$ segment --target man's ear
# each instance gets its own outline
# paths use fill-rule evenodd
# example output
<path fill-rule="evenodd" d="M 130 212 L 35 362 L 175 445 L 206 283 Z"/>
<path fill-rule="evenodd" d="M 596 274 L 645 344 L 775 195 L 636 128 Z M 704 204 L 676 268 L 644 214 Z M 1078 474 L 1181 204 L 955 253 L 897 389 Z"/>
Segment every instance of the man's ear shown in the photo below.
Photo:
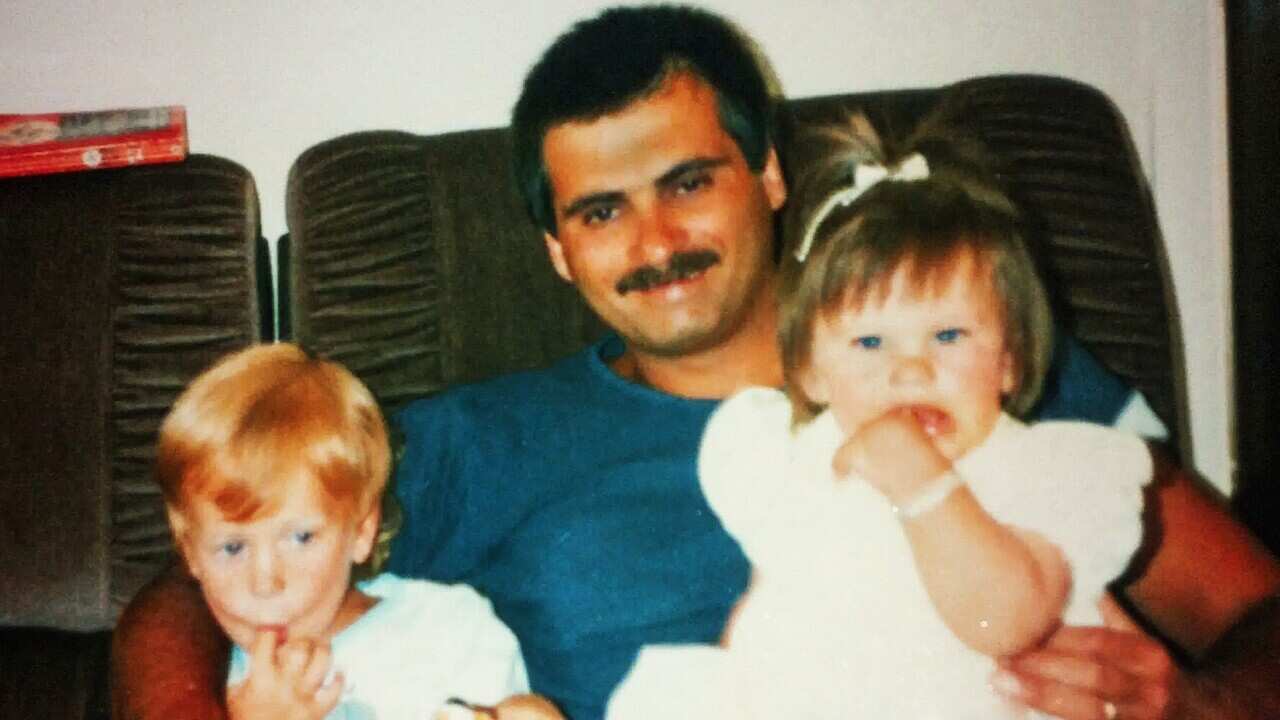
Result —
<path fill-rule="evenodd" d="M 356 530 L 356 537 L 352 553 L 352 563 L 359 564 L 367 560 L 371 552 L 378 533 L 380 517 L 380 507 L 377 503 L 373 503 L 373 507 L 358 524 Z"/>
<path fill-rule="evenodd" d="M 565 257 L 562 244 L 555 236 L 548 232 L 544 232 L 544 241 L 546 245 L 547 251 L 554 268 L 558 275 L 567 282 L 573 283 L 573 276 Z"/>
<path fill-rule="evenodd" d="M 787 197 L 787 190 L 779 159 L 775 150 L 772 146 L 766 154 L 765 163 L 761 172 L 761 179 L 766 195 L 773 210 L 777 210 L 781 208 Z"/>

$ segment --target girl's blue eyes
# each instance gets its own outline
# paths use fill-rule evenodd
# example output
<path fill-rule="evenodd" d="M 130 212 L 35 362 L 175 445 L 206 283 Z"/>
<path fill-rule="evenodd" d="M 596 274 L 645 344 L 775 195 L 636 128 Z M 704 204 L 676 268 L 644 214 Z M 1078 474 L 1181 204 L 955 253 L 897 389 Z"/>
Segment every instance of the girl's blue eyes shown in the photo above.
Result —
<path fill-rule="evenodd" d="M 876 349 L 880 347 L 882 343 L 882 337 L 875 335 L 868 335 L 855 338 L 854 343 L 858 346 L 864 349 Z"/>
<path fill-rule="evenodd" d="M 965 332 L 958 328 L 948 328 L 937 332 L 935 336 L 938 341 L 945 343 L 952 343 L 959 339 Z"/>
<path fill-rule="evenodd" d="M 229 556 L 236 556 L 244 549 L 244 543 L 239 541 L 231 541 L 222 544 L 219 546 L 218 551 Z"/>
<path fill-rule="evenodd" d="M 315 537 L 315 533 L 312 531 L 301 531 L 294 533 L 294 540 L 299 544 L 308 544 Z"/>

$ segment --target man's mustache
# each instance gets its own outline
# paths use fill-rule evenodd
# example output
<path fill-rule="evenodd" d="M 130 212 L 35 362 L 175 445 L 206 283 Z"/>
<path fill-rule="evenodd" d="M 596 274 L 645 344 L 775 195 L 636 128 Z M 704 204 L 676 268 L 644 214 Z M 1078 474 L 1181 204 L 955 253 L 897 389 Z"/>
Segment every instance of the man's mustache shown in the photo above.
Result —
<path fill-rule="evenodd" d="M 634 290 L 642 291 L 687 278 L 716 264 L 721 260 L 719 254 L 710 250 L 700 250 L 673 254 L 664 270 L 650 265 L 639 268 L 628 274 L 617 283 L 616 289 L 619 294 L 625 294 Z"/>

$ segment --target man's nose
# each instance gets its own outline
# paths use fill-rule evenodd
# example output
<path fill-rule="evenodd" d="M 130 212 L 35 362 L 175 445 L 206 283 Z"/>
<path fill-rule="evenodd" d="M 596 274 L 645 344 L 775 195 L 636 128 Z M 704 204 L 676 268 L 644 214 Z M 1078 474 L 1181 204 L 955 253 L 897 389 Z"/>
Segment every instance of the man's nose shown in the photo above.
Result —
<path fill-rule="evenodd" d="M 642 213 L 637 229 L 635 241 L 635 250 L 639 256 L 636 260 L 640 264 L 664 267 L 672 255 L 682 249 L 685 244 L 686 233 L 677 214 L 659 202 L 648 208 Z"/>
<path fill-rule="evenodd" d="M 254 555 L 252 567 L 251 590 L 255 596 L 268 597 L 281 592 L 284 588 L 284 580 L 281 563 L 272 550 L 258 550 Z"/>

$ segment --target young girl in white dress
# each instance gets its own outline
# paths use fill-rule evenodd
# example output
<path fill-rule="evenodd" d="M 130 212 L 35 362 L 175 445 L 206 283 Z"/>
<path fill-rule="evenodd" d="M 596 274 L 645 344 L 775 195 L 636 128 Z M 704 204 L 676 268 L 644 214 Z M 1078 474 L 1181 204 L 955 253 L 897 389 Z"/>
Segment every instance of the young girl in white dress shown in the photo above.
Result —
<path fill-rule="evenodd" d="M 1045 292 L 1022 238 L 1018 215 L 974 144 L 927 121 L 901 152 L 886 152 L 863 117 L 831 132 L 835 145 L 826 162 L 797 186 L 784 231 L 779 326 L 787 389 L 752 388 L 731 397 L 713 415 L 703 440 L 699 470 L 707 500 L 753 563 L 753 581 L 726 630 L 721 646 L 652 646 L 645 649 L 610 703 L 610 717 L 1013 718 L 1031 714 L 998 697 L 988 684 L 996 658 L 1028 649 L 1061 623 L 1097 624 L 1106 584 L 1122 573 L 1140 543 L 1143 490 L 1153 469 L 1143 441 L 1109 428 L 1074 422 L 1024 424 L 1015 418 L 1034 403 L 1051 355 L 1051 316 Z"/>

